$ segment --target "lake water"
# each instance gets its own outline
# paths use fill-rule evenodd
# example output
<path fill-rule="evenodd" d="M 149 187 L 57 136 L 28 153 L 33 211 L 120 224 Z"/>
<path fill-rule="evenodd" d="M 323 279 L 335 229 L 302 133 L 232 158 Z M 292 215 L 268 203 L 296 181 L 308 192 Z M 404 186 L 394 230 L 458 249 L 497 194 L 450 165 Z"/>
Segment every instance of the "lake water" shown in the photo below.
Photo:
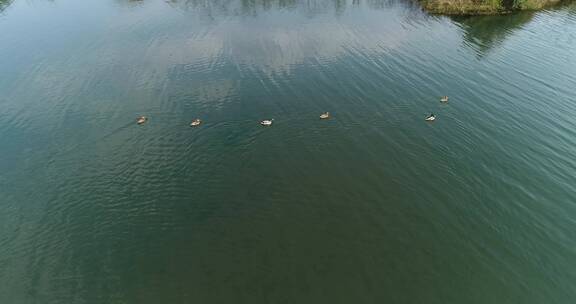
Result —
<path fill-rule="evenodd" d="M 82 0 L 0 0 L 0 303 L 251 303 L 514 303 L 529 304 L 576 303 L 576 5 L 500 17 L 452 18 L 426 15 L 411 1 L 349 0 L 174 0 L 170 1 Z M 190 120 L 199 117 L 205 122 L 200 128 L 189 128 Z M 274 125 L 267 128 L 258 124 L 264 118 L 274 118 Z M 141 127 L 134 122 L 140 114 L 150 117 Z M 432 111 L 438 119 L 430 124 L 423 120 Z M 334 117 L 324 121 L 317 117 L 326 110 Z M 441 95 L 451 96 L 448 104 L 438 102 Z"/>

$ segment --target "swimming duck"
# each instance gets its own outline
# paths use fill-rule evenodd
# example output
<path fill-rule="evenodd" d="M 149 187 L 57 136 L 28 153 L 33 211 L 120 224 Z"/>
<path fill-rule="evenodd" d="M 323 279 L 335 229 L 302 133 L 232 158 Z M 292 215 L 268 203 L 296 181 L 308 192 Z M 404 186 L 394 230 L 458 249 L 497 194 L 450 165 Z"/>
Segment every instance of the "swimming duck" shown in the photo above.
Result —
<path fill-rule="evenodd" d="M 320 115 L 320 119 L 326 119 L 330 118 L 330 113 L 328 112 L 326 112 Z"/>
<path fill-rule="evenodd" d="M 449 97 L 448 96 L 445 96 L 441 97 L 440 101 L 443 103 L 447 103 L 449 101 Z"/>
<path fill-rule="evenodd" d="M 424 119 L 427 121 L 434 121 L 435 119 L 435 115 L 432 113 Z"/>
<path fill-rule="evenodd" d="M 148 119 L 146 116 L 140 116 L 139 118 L 138 116 L 137 123 L 138 124 L 140 125 L 146 123 Z"/>
<path fill-rule="evenodd" d="M 191 122 L 190 126 L 193 127 L 199 126 L 202 122 L 200 119 L 195 119 Z"/>
<path fill-rule="evenodd" d="M 260 122 L 261 125 L 266 126 L 271 126 L 273 122 L 273 119 L 266 119 L 268 120 L 264 120 Z"/>

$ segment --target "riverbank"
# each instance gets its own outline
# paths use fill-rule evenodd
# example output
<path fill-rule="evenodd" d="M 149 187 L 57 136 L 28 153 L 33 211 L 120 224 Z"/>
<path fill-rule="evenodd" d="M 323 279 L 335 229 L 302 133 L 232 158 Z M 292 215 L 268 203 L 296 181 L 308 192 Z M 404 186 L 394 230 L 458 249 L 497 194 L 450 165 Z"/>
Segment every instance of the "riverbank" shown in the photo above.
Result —
<path fill-rule="evenodd" d="M 422 0 L 421 3 L 424 9 L 429 12 L 434 14 L 457 15 L 491 15 L 511 13 L 511 12 L 525 10 L 537 10 L 546 7 L 559 4 L 562 0 Z"/>

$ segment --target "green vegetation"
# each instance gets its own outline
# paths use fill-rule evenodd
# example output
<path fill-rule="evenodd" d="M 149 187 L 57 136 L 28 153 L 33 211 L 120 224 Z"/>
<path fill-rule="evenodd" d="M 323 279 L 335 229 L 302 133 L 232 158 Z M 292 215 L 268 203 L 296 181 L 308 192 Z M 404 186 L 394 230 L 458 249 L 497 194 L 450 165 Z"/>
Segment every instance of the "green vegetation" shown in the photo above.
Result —
<path fill-rule="evenodd" d="M 437 14 L 460 15 L 484 15 L 503 14 L 521 10 L 535 10 L 560 3 L 563 0 L 420 0 L 425 10 L 429 12 Z"/>

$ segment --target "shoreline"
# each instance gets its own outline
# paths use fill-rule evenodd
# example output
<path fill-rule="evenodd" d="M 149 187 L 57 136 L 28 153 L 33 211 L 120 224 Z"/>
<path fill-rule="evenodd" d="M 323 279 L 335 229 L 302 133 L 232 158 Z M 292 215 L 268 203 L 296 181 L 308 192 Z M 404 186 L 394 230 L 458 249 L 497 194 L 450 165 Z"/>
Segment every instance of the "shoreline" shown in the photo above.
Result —
<path fill-rule="evenodd" d="M 556 6 L 567 2 L 562 0 L 420 0 L 420 3 L 425 11 L 431 14 L 461 16 L 488 15 L 505 15 L 522 11 L 534 11 Z"/>

